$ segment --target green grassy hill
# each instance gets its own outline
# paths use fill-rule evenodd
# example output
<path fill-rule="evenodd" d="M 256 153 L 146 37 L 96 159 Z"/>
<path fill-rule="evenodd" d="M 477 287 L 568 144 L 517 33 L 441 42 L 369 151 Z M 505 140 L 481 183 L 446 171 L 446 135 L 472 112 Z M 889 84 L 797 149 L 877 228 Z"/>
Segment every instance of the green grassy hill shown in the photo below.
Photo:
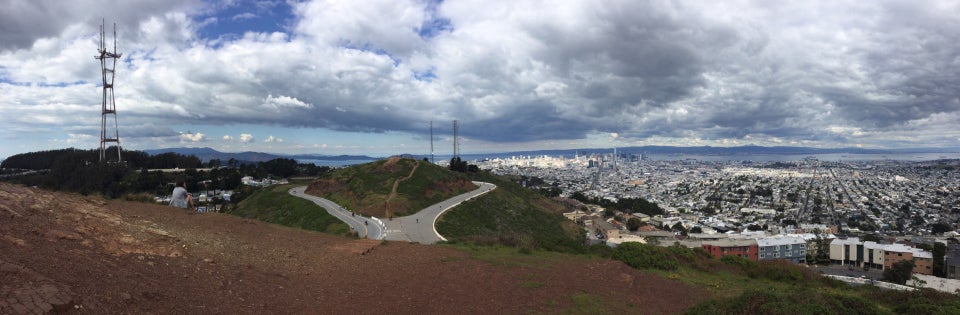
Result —
<path fill-rule="evenodd" d="M 336 170 L 310 185 L 308 193 L 329 199 L 353 211 L 378 217 L 401 216 L 412 214 L 428 206 L 477 188 L 471 181 L 491 182 L 499 187 L 493 191 L 464 203 L 447 212 L 438 220 L 437 228 L 440 233 L 452 241 L 469 242 L 485 244 L 504 244 L 529 249 L 539 248 L 567 252 L 584 252 L 582 229 L 562 216 L 563 206 L 535 192 L 520 186 L 505 178 L 485 172 L 475 173 L 460 173 L 426 162 L 409 159 L 393 158 Z M 390 198 L 393 185 L 399 179 L 404 179 L 398 184 L 395 197 Z"/>
<path fill-rule="evenodd" d="M 326 212 L 323 208 L 310 201 L 289 194 L 287 190 L 302 185 L 306 183 L 293 183 L 295 184 L 273 186 L 258 190 L 238 204 L 237 209 L 231 210 L 229 214 L 302 229 L 311 230 L 340 235 L 347 235 L 351 233 L 349 226 Z"/>
<path fill-rule="evenodd" d="M 335 170 L 311 185 L 306 192 L 329 199 L 349 209 L 369 216 L 392 217 L 409 215 L 438 202 L 477 188 L 467 177 L 460 173 L 452 172 L 433 164 L 412 159 L 392 158 Z M 395 195 L 391 196 L 396 181 L 401 180 L 397 186 Z"/>
<path fill-rule="evenodd" d="M 769 261 L 755 262 L 736 256 L 726 256 L 721 259 L 714 258 L 704 250 L 676 246 L 662 247 L 637 243 L 624 243 L 613 249 L 609 257 L 622 261 L 632 267 L 703 288 L 710 292 L 711 299 L 688 310 L 687 314 L 960 314 L 960 296 L 928 289 L 913 291 L 886 290 L 870 285 L 852 286 L 840 281 L 821 276 L 815 268 L 781 261 Z"/>
<path fill-rule="evenodd" d="M 473 180 L 494 183 L 498 188 L 478 198 L 465 202 L 444 214 L 437 223 L 437 231 L 452 241 L 466 241 L 482 243 L 494 243 L 512 245 L 527 249 L 538 248 L 568 252 L 581 252 L 585 250 L 582 229 L 562 216 L 563 206 L 556 202 L 504 178 L 485 172 L 470 174 Z"/>

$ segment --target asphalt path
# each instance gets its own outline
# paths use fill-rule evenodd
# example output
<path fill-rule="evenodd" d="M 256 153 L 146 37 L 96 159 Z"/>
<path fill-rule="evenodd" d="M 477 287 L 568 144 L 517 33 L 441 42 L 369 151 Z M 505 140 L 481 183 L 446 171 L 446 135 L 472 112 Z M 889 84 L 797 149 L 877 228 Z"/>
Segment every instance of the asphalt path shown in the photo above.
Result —
<path fill-rule="evenodd" d="M 366 217 L 353 213 L 333 202 L 324 198 L 303 193 L 308 186 L 299 186 L 288 190 L 291 195 L 306 199 L 312 201 L 323 208 L 330 214 L 334 216 L 349 225 L 352 230 L 357 232 L 360 238 L 377 239 L 384 239 L 385 231 L 383 224 L 378 218 L 372 217 Z"/>
<path fill-rule="evenodd" d="M 386 228 L 386 239 L 389 240 L 415 242 L 423 244 L 433 244 L 440 241 L 447 241 L 437 231 L 435 226 L 436 222 L 440 215 L 463 202 L 484 194 L 495 189 L 496 185 L 490 183 L 480 182 L 472 182 L 480 187 L 477 189 L 451 198 L 425 208 L 412 215 L 394 218 L 383 221 Z"/>

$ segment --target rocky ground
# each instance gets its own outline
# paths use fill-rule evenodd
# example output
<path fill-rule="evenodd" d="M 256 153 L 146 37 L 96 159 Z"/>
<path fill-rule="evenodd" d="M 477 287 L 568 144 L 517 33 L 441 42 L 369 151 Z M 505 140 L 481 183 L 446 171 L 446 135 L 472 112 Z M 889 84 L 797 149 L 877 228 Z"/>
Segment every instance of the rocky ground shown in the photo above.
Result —
<path fill-rule="evenodd" d="M 45 191 L 0 183 L 0 314 L 25 314 L 51 312 L 84 313 L 198 313 L 221 314 L 270 313 L 553 313 L 565 311 L 599 311 L 660 314 L 681 312 L 706 298 L 707 292 L 669 279 L 637 271 L 617 261 L 584 257 L 553 258 L 536 256 L 508 262 L 474 258 L 470 252 L 446 247 L 393 242 L 382 244 L 293 229 L 220 214 L 192 214 L 172 207 Z"/>

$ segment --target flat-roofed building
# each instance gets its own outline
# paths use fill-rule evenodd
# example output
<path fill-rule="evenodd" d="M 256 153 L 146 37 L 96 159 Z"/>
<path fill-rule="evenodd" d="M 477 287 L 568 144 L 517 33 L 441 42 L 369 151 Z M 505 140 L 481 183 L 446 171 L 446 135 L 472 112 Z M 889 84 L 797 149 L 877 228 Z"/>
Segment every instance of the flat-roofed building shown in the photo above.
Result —
<path fill-rule="evenodd" d="M 928 275 L 932 275 L 932 253 L 924 251 L 920 249 L 901 244 L 888 244 L 884 249 L 884 261 L 883 263 L 884 269 L 891 268 L 892 265 L 900 261 L 908 260 L 914 263 L 913 273 Z"/>
<path fill-rule="evenodd" d="M 701 247 L 713 256 L 718 259 L 722 258 L 724 256 L 733 255 L 742 257 L 752 261 L 758 261 L 758 248 L 757 241 L 753 239 L 721 239 L 723 240 L 709 241 L 704 241 Z"/>
<path fill-rule="evenodd" d="M 876 268 L 885 270 L 892 267 L 896 262 L 907 260 L 914 262 L 913 273 L 928 275 L 932 275 L 932 253 L 903 244 L 880 244 L 871 241 L 862 242 L 857 238 L 850 238 L 846 239 L 834 239 L 830 244 L 830 258 L 832 263 L 843 265 L 851 264 L 860 267 Z"/>
<path fill-rule="evenodd" d="M 777 236 L 775 237 L 766 237 L 757 239 L 758 251 L 758 260 L 782 260 L 789 261 L 793 263 L 806 263 L 806 242 L 803 237 L 795 236 Z"/>
<path fill-rule="evenodd" d="M 952 279 L 960 279 L 960 245 L 949 245 L 949 249 L 947 250 L 945 262 L 946 274 L 947 278 Z"/>
<path fill-rule="evenodd" d="M 831 263 L 843 265 L 851 264 L 859 266 L 863 264 L 865 255 L 863 245 L 858 238 L 854 237 L 846 239 L 834 239 L 830 244 L 830 257 Z"/>

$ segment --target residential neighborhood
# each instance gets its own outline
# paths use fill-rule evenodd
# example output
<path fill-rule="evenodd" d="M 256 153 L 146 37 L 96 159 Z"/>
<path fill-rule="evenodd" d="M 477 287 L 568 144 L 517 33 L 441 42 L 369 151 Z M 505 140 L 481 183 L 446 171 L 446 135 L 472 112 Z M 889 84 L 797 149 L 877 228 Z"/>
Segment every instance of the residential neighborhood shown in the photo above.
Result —
<path fill-rule="evenodd" d="M 542 191 L 559 191 L 558 199 L 583 196 L 611 204 L 623 199 L 641 198 L 657 205 L 662 213 L 642 213 L 635 209 L 607 209 L 592 203 L 580 203 L 564 216 L 584 227 L 589 242 L 614 246 L 626 242 L 701 248 L 713 256 L 735 255 L 754 261 L 780 260 L 798 264 L 823 264 L 871 273 L 877 278 L 898 261 L 911 261 L 914 275 L 935 275 L 933 249 L 936 244 L 951 245 L 948 256 L 939 256 L 947 271 L 942 276 L 960 280 L 960 259 L 957 226 L 960 219 L 960 171 L 938 161 L 916 162 L 888 160 L 856 161 L 824 161 L 811 157 L 789 162 L 777 161 L 760 162 L 730 159 L 703 160 L 691 159 L 651 160 L 642 155 L 580 154 L 572 157 L 526 156 L 478 161 L 480 167 L 501 175 L 518 177 L 521 185 Z"/>

